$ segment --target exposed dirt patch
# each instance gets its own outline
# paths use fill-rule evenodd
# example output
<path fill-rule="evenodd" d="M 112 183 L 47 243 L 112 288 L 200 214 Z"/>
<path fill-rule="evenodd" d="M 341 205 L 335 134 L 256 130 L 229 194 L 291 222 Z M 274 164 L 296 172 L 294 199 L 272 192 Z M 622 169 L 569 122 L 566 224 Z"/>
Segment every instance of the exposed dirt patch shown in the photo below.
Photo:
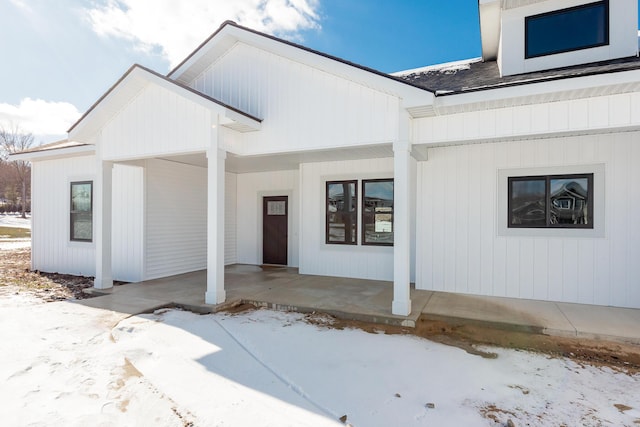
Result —
<path fill-rule="evenodd" d="M 460 348 L 471 354 L 487 358 L 496 358 L 497 354 L 477 347 L 489 346 L 524 350 L 546 354 L 555 357 L 566 357 L 580 364 L 607 367 L 630 374 L 640 374 L 640 346 L 613 342 L 548 336 L 536 331 L 512 331 L 473 324 L 458 324 L 423 318 L 419 319 L 415 329 L 413 328 L 343 319 L 321 312 L 306 313 L 303 320 L 312 325 L 337 329 L 357 328 L 370 333 L 397 334 L 413 334 L 443 344 Z M 234 314 L 257 309 L 253 304 L 241 303 L 222 310 Z"/>
<path fill-rule="evenodd" d="M 483 345 L 496 346 L 506 348 L 520 349 L 548 354 L 553 356 L 569 358 L 580 364 L 586 364 L 598 366 L 606 366 L 621 371 L 633 374 L 640 373 L 640 346 L 604 341 L 574 338 L 555 337 L 536 333 L 503 330 L 499 329 L 470 324 L 452 324 L 442 321 L 420 319 L 414 333 L 423 337 L 446 344 Z"/>
<path fill-rule="evenodd" d="M 52 273 L 43 273 L 30 271 L 30 261 L 31 249 L 0 250 L 0 293 L 29 293 L 47 302 L 65 300 L 70 298 L 81 299 L 92 297 L 83 292 L 83 289 L 93 287 L 93 278 Z"/>

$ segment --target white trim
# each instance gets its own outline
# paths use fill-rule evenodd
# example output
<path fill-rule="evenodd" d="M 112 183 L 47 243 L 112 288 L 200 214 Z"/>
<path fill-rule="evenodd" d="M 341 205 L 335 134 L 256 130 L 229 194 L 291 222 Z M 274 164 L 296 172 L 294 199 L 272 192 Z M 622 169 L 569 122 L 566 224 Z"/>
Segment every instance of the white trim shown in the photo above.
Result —
<path fill-rule="evenodd" d="M 605 238 L 605 164 L 595 164 L 564 166 L 506 169 L 497 170 L 497 180 L 496 184 L 497 192 L 497 204 L 496 227 L 498 236 L 515 237 L 539 237 L 578 238 Z M 548 228 L 508 228 L 508 177 L 515 176 L 553 175 L 574 174 L 584 174 L 593 172 L 594 198 L 593 207 L 594 229 Z"/>
<path fill-rule="evenodd" d="M 392 252 L 394 246 L 380 245 L 362 245 L 362 180 L 387 179 L 394 179 L 394 171 L 388 172 L 373 172 L 345 174 L 321 175 L 320 177 L 321 189 L 320 193 L 323 199 L 323 220 L 324 236 L 321 247 L 325 249 L 329 248 L 348 252 L 357 247 L 357 250 L 367 250 L 385 252 Z M 327 219 L 326 192 L 326 183 L 329 181 L 352 181 L 356 180 L 357 204 L 357 229 L 356 244 L 334 244 L 326 242 L 326 223 Z"/>
<path fill-rule="evenodd" d="M 11 154 L 10 156 L 10 160 L 24 160 L 28 161 L 49 160 L 87 155 L 91 155 L 95 154 L 95 146 L 90 144 L 77 146 L 53 149 L 46 149 L 39 151 L 35 151 Z"/>

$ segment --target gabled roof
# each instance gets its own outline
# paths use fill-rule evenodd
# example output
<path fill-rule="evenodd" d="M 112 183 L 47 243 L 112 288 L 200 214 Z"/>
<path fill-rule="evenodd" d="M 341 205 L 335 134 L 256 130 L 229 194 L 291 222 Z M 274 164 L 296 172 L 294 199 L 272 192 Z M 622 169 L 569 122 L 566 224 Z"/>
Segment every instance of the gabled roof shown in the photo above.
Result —
<path fill-rule="evenodd" d="M 188 84 L 214 62 L 237 43 L 242 42 L 302 63 L 318 68 L 380 90 L 398 95 L 409 105 L 429 103 L 432 97 L 429 89 L 414 83 L 380 71 L 288 41 L 239 25 L 232 21 L 226 21 L 208 38 L 167 75 L 167 77 L 183 84 Z"/>
<path fill-rule="evenodd" d="M 262 120 L 238 109 L 206 95 L 138 64 L 134 64 L 103 96 L 99 98 L 79 120 L 67 131 L 70 139 L 82 141 L 86 141 L 130 101 L 130 99 L 149 84 L 158 85 L 205 107 L 218 110 L 226 116 L 228 120 L 224 125 L 239 131 L 258 130 Z"/>
<path fill-rule="evenodd" d="M 432 91 L 438 96 L 450 95 L 545 82 L 565 79 L 598 75 L 636 70 L 640 70 L 640 57 L 632 57 L 548 70 L 508 76 L 501 76 L 496 61 L 487 61 L 483 62 L 480 58 L 407 71 L 394 74 L 397 76 Z"/>

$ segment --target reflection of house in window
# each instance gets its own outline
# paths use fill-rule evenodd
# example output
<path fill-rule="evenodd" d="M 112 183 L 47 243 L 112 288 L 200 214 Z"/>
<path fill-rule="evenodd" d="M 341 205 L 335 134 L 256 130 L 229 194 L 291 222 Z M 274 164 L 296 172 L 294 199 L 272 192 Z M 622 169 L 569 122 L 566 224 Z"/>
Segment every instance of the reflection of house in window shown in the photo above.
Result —
<path fill-rule="evenodd" d="M 326 217 L 326 243 L 339 244 L 357 244 L 357 181 L 330 181 L 326 183 L 326 204 L 327 208 Z"/>
<path fill-rule="evenodd" d="M 394 203 L 393 186 L 393 179 L 379 179 L 377 180 L 363 180 L 362 185 L 363 199 L 362 204 L 363 214 L 362 245 L 393 245 L 393 207 Z"/>
<path fill-rule="evenodd" d="M 588 224 L 588 185 L 587 178 L 581 178 L 577 179 L 551 179 L 551 213 L 550 220 L 551 224 Z"/>
<path fill-rule="evenodd" d="M 547 227 L 574 228 L 593 228 L 593 174 L 520 177 L 512 177 L 508 178 L 509 192 L 509 217 L 508 226 L 512 228 L 543 228 Z"/>

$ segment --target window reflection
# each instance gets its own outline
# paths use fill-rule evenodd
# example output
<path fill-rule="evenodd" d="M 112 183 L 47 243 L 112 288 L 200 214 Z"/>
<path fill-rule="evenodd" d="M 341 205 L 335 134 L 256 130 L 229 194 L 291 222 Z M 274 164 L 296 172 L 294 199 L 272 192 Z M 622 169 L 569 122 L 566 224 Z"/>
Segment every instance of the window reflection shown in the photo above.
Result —
<path fill-rule="evenodd" d="M 394 184 L 392 179 L 386 179 L 382 180 L 363 180 L 363 236 L 362 243 L 367 244 L 392 245 L 394 236 L 393 229 Z"/>
<path fill-rule="evenodd" d="M 326 243 L 349 244 L 356 244 L 357 232 L 357 194 L 356 181 L 331 181 L 326 183 L 327 222 Z"/>
<path fill-rule="evenodd" d="M 593 174 L 582 174 L 578 175 L 562 175 L 527 177 L 510 177 L 508 181 L 509 187 L 509 227 L 524 227 L 593 228 Z"/>

